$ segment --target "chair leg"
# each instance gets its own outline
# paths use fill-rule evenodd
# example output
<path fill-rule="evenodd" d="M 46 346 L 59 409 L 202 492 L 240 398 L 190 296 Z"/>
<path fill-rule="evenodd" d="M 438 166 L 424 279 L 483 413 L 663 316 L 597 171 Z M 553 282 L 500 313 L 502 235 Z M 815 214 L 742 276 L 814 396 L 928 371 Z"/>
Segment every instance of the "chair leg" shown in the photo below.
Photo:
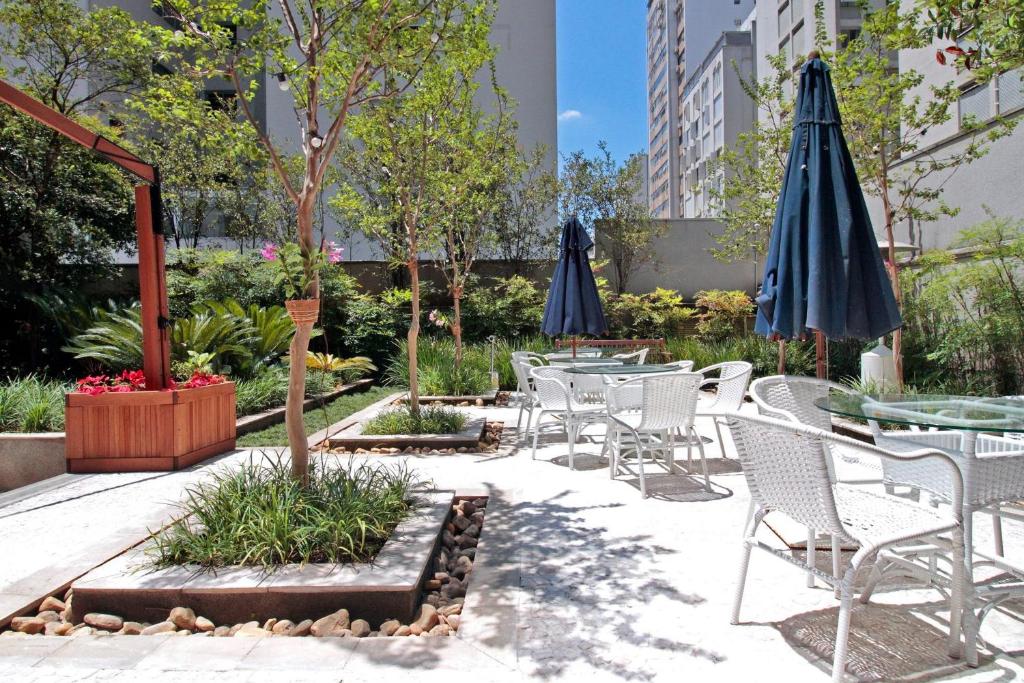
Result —
<path fill-rule="evenodd" d="M 620 434 L 618 430 L 614 426 L 609 425 L 606 435 L 606 445 L 608 446 L 609 468 L 609 473 L 610 479 L 614 480 L 617 473 L 618 465 L 618 459 L 620 446 L 619 442 Z"/>
<path fill-rule="evenodd" d="M 574 470 L 574 454 L 575 444 L 579 430 L 579 425 L 573 421 L 569 420 L 566 420 L 566 428 L 568 439 L 568 443 L 569 447 L 568 456 L 570 470 Z"/>
<path fill-rule="evenodd" d="M 761 516 L 752 500 L 748 510 L 748 518 L 745 527 L 743 542 L 743 551 L 740 564 L 730 623 L 734 625 L 739 624 L 739 617 L 751 555 L 755 532 Z"/>
<path fill-rule="evenodd" d="M 831 538 L 832 570 L 832 574 L 836 584 L 834 589 L 835 597 L 839 598 L 841 597 L 838 583 L 841 577 L 841 572 L 840 568 L 841 560 L 841 539 L 834 535 Z"/>
<path fill-rule="evenodd" d="M 965 607 L 973 613 L 972 605 L 965 605 L 964 595 L 965 583 L 965 550 L 963 529 L 954 529 L 952 536 L 952 560 L 953 564 L 951 574 L 952 585 L 950 596 L 950 630 L 948 638 L 948 655 L 953 658 L 959 658 L 965 654 L 960 640 L 964 624 Z M 977 657 L 976 650 L 973 656 L 976 664 Z"/>
<path fill-rule="evenodd" d="M 696 440 L 701 461 L 705 484 L 706 491 L 710 493 L 713 491 L 710 483 L 709 472 L 704 449 L 703 441 L 692 426 L 691 429 L 692 435 Z"/>
<path fill-rule="evenodd" d="M 840 611 L 839 612 L 833 664 L 832 679 L 833 683 L 842 683 L 844 678 L 851 618 L 853 570 L 852 566 L 841 583 Z"/>
<path fill-rule="evenodd" d="M 638 439 L 636 447 L 641 493 L 642 498 L 647 498 L 643 464 L 644 448 Z"/>
<path fill-rule="evenodd" d="M 807 527 L 807 535 L 806 566 L 810 569 L 816 567 L 816 533 L 814 529 Z M 806 584 L 808 588 L 814 588 L 815 584 L 815 578 L 813 573 L 808 570 Z"/>
<path fill-rule="evenodd" d="M 964 636 L 965 660 L 969 667 L 978 667 L 978 649 L 977 645 L 979 625 L 976 613 L 974 612 L 973 567 L 972 549 L 973 545 L 973 508 L 965 505 L 963 519 L 963 539 L 964 547 L 963 578 L 961 584 L 964 589 L 962 617 Z"/>
<path fill-rule="evenodd" d="M 725 451 L 721 428 L 720 427 L 719 418 L 715 417 L 712 420 L 714 424 L 717 436 L 721 454 L 723 459 L 727 459 L 726 451 Z"/>
<path fill-rule="evenodd" d="M 517 433 L 521 432 L 521 425 L 524 412 L 525 408 L 525 397 L 521 397 L 517 420 L 517 426 L 516 424 Z"/>
<path fill-rule="evenodd" d="M 1004 556 L 1004 546 L 1002 529 L 1001 518 L 998 513 L 999 508 L 997 504 L 996 509 L 996 514 L 992 515 L 993 523 L 993 532 L 994 538 L 995 554 L 1000 557 Z"/>
<path fill-rule="evenodd" d="M 539 434 L 541 429 L 541 425 L 544 414 L 543 409 L 538 415 L 536 424 L 534 428 L 533 445 L 532 450 L 531 459 L 535 460 L 537 451 Z"/>

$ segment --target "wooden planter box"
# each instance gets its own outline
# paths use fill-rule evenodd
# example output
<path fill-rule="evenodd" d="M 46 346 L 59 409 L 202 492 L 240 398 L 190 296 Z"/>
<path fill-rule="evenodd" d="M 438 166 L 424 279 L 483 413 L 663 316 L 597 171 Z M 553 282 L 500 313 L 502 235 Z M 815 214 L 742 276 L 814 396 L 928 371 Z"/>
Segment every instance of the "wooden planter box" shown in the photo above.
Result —
<path fill-rule="evenodd" d="M 231 450 L 236 446 L 235 383 L 225 383 L 192 389 L 101 394 L 97 396 L 75 393 L 66 394 L 65 452 L 68 472 L 79 473 L 141 471 L 169 471 L 187 467 L 206 458 Z"/>

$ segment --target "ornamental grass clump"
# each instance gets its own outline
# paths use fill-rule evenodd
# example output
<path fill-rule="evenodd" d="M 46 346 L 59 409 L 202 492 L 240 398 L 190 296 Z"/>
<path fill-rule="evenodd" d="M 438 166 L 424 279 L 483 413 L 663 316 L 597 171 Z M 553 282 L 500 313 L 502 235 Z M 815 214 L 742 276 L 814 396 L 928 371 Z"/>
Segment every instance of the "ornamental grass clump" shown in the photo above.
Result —
<path fill-rule="evenodd" d="M 467 415 L 453 408 L 442 406 L 425 406 L 421 408 L 418 415 L 413 413 L 408 406 L 386 409 L 363 424 L 362 435 L 407 435 L 430 434 L 452 434 L 460 432 L 465 425 Z"/>
<path fill-rule="evenodd" d="M 312 461 L 307 487 L 291 476 L 289 463 L 280 456 L 264 454 L 262 461 L 253 459 L 238 469 L 222 469 L 210 479 L 187 489 L 185 501 L 180 504 L 181 516 L 177 521 L 153 536 L 153 563 L 159 567 L 188 564 L 214 568 L 232 565 L 260 566 L 269 571 L 282 564 L 365 562 L 373 558 L 396 527 L 416 506 L 415 491 L 425 484 L 407 466 L 350 462 L 343 467 L 322 459 Z"/>

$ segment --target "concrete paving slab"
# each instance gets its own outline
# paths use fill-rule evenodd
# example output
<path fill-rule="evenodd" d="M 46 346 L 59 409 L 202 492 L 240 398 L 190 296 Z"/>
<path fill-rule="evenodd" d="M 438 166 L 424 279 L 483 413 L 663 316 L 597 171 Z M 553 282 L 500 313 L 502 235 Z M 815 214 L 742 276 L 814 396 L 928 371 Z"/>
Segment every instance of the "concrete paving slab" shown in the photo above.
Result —
<path fill-rule="evenodd" d="M 240 668 L 265 671 L 289 671 L 289 678 L 293 672 L 335 671 L 339 672 L 344 668 L 360 641 L 355 638 L 303 638 L 261 638 L 240 664 Z"/>
<path fill-rule="evenodd" d="M 40 662 L 44 659 L 70 644 L 70 639 L 60 637 L 34 636 L 17 637 L 5 636 L 0 639 L 0 666 L 7 667 L 30 667 Z"/>
<path fill-rule="evenodd" d="M 172 636 L 141 636 L 137 638 L 149 638 L 159 641 L 157 647 L 135 665 L 136 670 L 183 671 L 214 671 L 218 672 L 237 670 L 260 639 L 249 638 L 180 637 Z"/>
<path fill-rule="evenodd" d="M 99 669 L 131 669 L 160 645 L 159 638 L 138 636 L 122 637 L 109 635 L 99 636 L 60 637 L 66 644 L 47 656 L 41 663 L 44 667 L 71 668 L 93 667 Z M 55 640 L 59 637 L 44 637 L 49 640 Z"/>

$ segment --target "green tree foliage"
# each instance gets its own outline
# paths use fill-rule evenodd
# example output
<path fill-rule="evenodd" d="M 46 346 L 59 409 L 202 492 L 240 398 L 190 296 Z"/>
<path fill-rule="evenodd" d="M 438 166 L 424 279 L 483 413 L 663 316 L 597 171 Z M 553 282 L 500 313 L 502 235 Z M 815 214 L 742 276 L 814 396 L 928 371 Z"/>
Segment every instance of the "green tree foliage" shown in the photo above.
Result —
<path fill-rule="evenodd" d="M 661 233 L 662 227 L 653 220 L 642 192 L 644 165 L 643 157 L 638 154 L 630 156 L 622 166 L 613 159 L 606 143 L 602 140 L 598 145 L 599 151 L 591 158 L 579 150 L 564 158 L 561 179 L 560 213 L 564 220 L 575 214 L 587 230 L 597 233 L 599 242 L 615 272 L 615 285 L 618 292 L 626 291 L 629 280 L 636 268 L 651 261 L 653 257 L 649 249 L 654 238 Z"/>
<path fill-rule="evenodd" d="M 936 59 L 941 63 L 971 69 L 979 80 L 986 80 L 995 74 L 1024 65 L 1024 4 L 1018 0 L 918 0 L 917 6 L 924 11 L 925 18 L 919 29 L 926 40 L 939 39 Z"/>
<path fill-rule="evenodd" d="M 480 132 L 469 122 L 484 123 L 473 111 L 474 75 L 492 59 L 494 52 L 487 39 L 495 8 L 493 2 L 480 2 L 464 11 L 461 30 L 449 38 L 445 45 L 444 58 L 423 65 L 406 91 L 351 116 L 349 124 L 350 133 L 361 145 L 360 152 L 373 162 L 357 162 L 358 180 L 370 186 L 357 185 L 347 177 L 332 204 L 361 231 L 379 241 L 395 265 L 402 263 L 409 273 L 411 299 L 410 326 L 407 335 L 410 404 L 414 412 L 418 409 L 417 341 L 420 333 L 420 309 L 421 289 L 419 265 L 421 255 L 445 249 L 454 226 L 452 213 L 444 204 L 459 196 L 460 221 L 465 219 L 464 208 L 481 197 L 462 203 L 470 194 L 460 195 L 460 187 L 452 188 L 452 183 L 466 182 L 464 164 L 478 164 L 482 147 L 469 150 L 466 159 L 459 159 L 458 147 L 473 146 Z M 391 71 L 383 76 L 382 89 L 391 91 L 400 86 Z"/>
<path fill-rule="evenodd" d="M 43 367 L 59 360 L 57 334 L 28 297 L 46 297 L 56 292 L 79 291 L 85 284 L 110 279 L 113 253 L 132 248 L 131 187 L 112 165 L 4 105 L 0 110 L 0 303 L 0 312 L 8 322 L 0 343 L 4 366 Z M 5 58 L 0 74 L 18 83 L 24 91 L 89 128 L 116 140 L 120 131 L 101 125 L 99 115 L 114 111 L 112 102 L 141 88 L 149 76 L 153 57 L 151 32 L 118 8 L 99 8 L 87 12 L 70 0 L 0 0 L 0 52 Z"/>
<path fill-rule="evenodd" d="M 521 153 L 509 165 L 504 181 L 495 189 L 499 202 L 493 218 L 494 241 L 491 250 L 493 255 L 509 264 L 514 275 L 526 275 L 530 262 L 553 258 L 557 248 L 557 227 L 554 223 L 559 188 L 558 175 L 549 169 L 549 151 L 541 144 L 528 153 Z"/>
<path fill-rule="evenodd" d="M 905 316 L 908 328 L 907 363 L 908 378 L 915 384 L 936 387 L 951 393 L 978 392 L 999 395 L 1024 393 L 1024 350 L 1020 343 L 1024 327 L 1024 221 L 992 217 L 986 221 L 963 232 L 951 250 L 933 250 L 920 259 L 919 268 L 903 270 L 902 277 L 908 294 Z M 958 257 L 956 252 L 962 249 L 970 253 L 967 258 Z"/>

